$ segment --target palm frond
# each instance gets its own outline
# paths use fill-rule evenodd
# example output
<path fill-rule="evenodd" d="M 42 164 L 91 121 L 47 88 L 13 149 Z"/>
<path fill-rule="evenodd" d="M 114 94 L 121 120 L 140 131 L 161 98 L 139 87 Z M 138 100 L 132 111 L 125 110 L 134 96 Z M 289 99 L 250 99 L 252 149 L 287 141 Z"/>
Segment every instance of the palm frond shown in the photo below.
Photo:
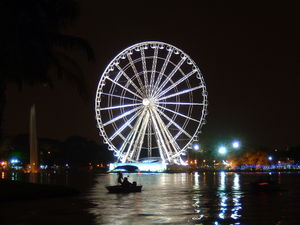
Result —
<path fill-rule="evenodd" d="M 67 50 L 80 50 L 85 51 L 85 52 L 87 56 L 88 60 L 94 60 L 95 56 L 94 57 L 94 52 L 89 43 L 85 39 L 78 37 L 64 34 L 60 34 L 56 33 L 57 34 L 53 35 L 51 39 L 54 46 L 60 47 Z"/>
<path fill-rule="evenodd" d="M 89 95 L 87 90 L 87 86 L 84 78 L 84 74 L 81 68 L 75 60 L 69 56 L 61 52 L 56 51 L 54 56 L 53 57 L 53 64 L 57 69 L 57 74 L 59 78 L 62 78 L 67 80 L 70 84 L 75 86 L 77 88 L 78 92 L 83 99 L 84 99 L 87 103 L 89 99 Z"/>

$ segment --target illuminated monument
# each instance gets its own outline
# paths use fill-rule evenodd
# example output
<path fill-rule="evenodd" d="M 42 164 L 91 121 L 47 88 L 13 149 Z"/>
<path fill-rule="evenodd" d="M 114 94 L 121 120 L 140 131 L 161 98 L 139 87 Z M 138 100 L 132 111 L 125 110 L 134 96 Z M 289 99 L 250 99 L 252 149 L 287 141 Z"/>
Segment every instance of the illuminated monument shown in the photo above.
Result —
<path fill-rule="evenodd" d="M 98 127 L 108 149 L 114 152 L 114 155 L 119 163 L 134 163 L 145 162 L 144 158 L 159 158 L 163 164 L 173 164 L 182 165 L 187 164 L 182 156 L 186 154 L 186 150 L 191 147 L 194 142 L 198 141 L 198 136 L 205 121 L 205 117 L 207 113 L 207 93 L 203 76 L 195 63 L 186 53 L 174 46 L 159 41 L 149 41 L 135 44 L 120 52 L 109 64 L 105 69 L 98 84 L 95 102 L 96 118 Z"/>
<path fill-rule="evenodd" d="M 36 122 L 36 116 L 35 105 L 32 105 L 30 112 L 30 135 L 29 139 L 30 149 L 30 172 L 34 172 L 34 173 L 38 171 L 38 143 L 37 139 Z"/>

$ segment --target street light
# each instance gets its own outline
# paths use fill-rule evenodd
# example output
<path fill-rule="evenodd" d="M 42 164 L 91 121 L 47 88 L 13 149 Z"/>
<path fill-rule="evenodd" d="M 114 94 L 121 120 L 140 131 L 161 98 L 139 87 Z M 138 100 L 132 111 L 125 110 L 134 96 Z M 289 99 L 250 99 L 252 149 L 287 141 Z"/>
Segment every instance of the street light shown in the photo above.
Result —
<path fill-rule="evenodd" d="M 268 156 L 268 160 L 271 161 L 273 160 L 273 157 L 272 156 Z"/>
<path fill-rule="evenodd" d="M 238 149 L 240 146 L 240 142 L 236 140 L 237 141 L 233 141 L 232 146 L 234 149 Z"/>
<path fill-rule="evenodd" d="M 197 151 L 201 148 L 200 147 L 199 143 L 194 143 L 192 146 L 192 148 L 196 151 Z"/>
<path fill-rule="evenodd" d="M 20 161 L 20 160 L 16 158 L 12 158 L 10 161 L 10 163 L 14 165 L 15 164 L 19 163 Z"/>
<path fill-rule="evenodd" d="M 225 155 L 227 152 L 227 148 L 224 146 L 220 146 L 218 150 L 219 154 Z"/>

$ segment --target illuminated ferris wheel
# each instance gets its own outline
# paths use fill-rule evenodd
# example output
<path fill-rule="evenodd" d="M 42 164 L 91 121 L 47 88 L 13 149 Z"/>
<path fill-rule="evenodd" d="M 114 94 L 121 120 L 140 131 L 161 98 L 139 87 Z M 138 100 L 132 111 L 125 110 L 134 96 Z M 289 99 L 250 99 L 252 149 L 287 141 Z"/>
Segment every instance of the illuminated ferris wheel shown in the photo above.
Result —
<path fill-rule="evenodd" d="M 191 147 L 192 143 L 198 139 L 198 135 L 205 121 L 205 117 L 207 113 L 207 93 L 203 76 L 195 63 L 186 53 L 174 46 L 159 41 L 147 41 L 130 46 L 118 54 L 108 65 L 102 75 L 98 84 L 95 102 L 96 117 L 99 130 L 109 150 L 113 151 L 119 162 L 138 162 L 141 158 L 150 157 L 160 157 L 164 163 L 184 164 L 181 156 L 185 154 L 187 148 Z"/>

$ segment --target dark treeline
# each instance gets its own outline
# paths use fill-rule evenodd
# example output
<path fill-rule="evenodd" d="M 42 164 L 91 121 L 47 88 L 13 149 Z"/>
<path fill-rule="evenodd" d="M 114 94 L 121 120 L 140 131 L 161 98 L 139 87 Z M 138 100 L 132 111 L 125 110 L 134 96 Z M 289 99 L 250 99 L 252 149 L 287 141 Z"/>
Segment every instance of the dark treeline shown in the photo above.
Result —
<path fill-rule="evenodd" d="M 63 141 L 45 138 L 39 138 L 38 143 L 39 150 L 40 156 L 40 163 L 48 165 L 63 165 L 67 164 L 72 167 L 77 167 L 86 166 L 90 163 L 94 164 L 103 163 L 107 163 L 113 161 L 113 156 L 112 152 L 107 150 L 107 145 L 98 145 L 95 141 L 87 140 L 86 138 L 78 136 L 73 136 Z M 4 160 L 8 160 L 14 157 L 18 158 L 24 164 L 28 164 L 30 155 L 29 144 L 29 139 L 28 135 L 21 134 L 16 136 L 4 138 L 3 139 L 0 144 L 0 159 Z"/>

